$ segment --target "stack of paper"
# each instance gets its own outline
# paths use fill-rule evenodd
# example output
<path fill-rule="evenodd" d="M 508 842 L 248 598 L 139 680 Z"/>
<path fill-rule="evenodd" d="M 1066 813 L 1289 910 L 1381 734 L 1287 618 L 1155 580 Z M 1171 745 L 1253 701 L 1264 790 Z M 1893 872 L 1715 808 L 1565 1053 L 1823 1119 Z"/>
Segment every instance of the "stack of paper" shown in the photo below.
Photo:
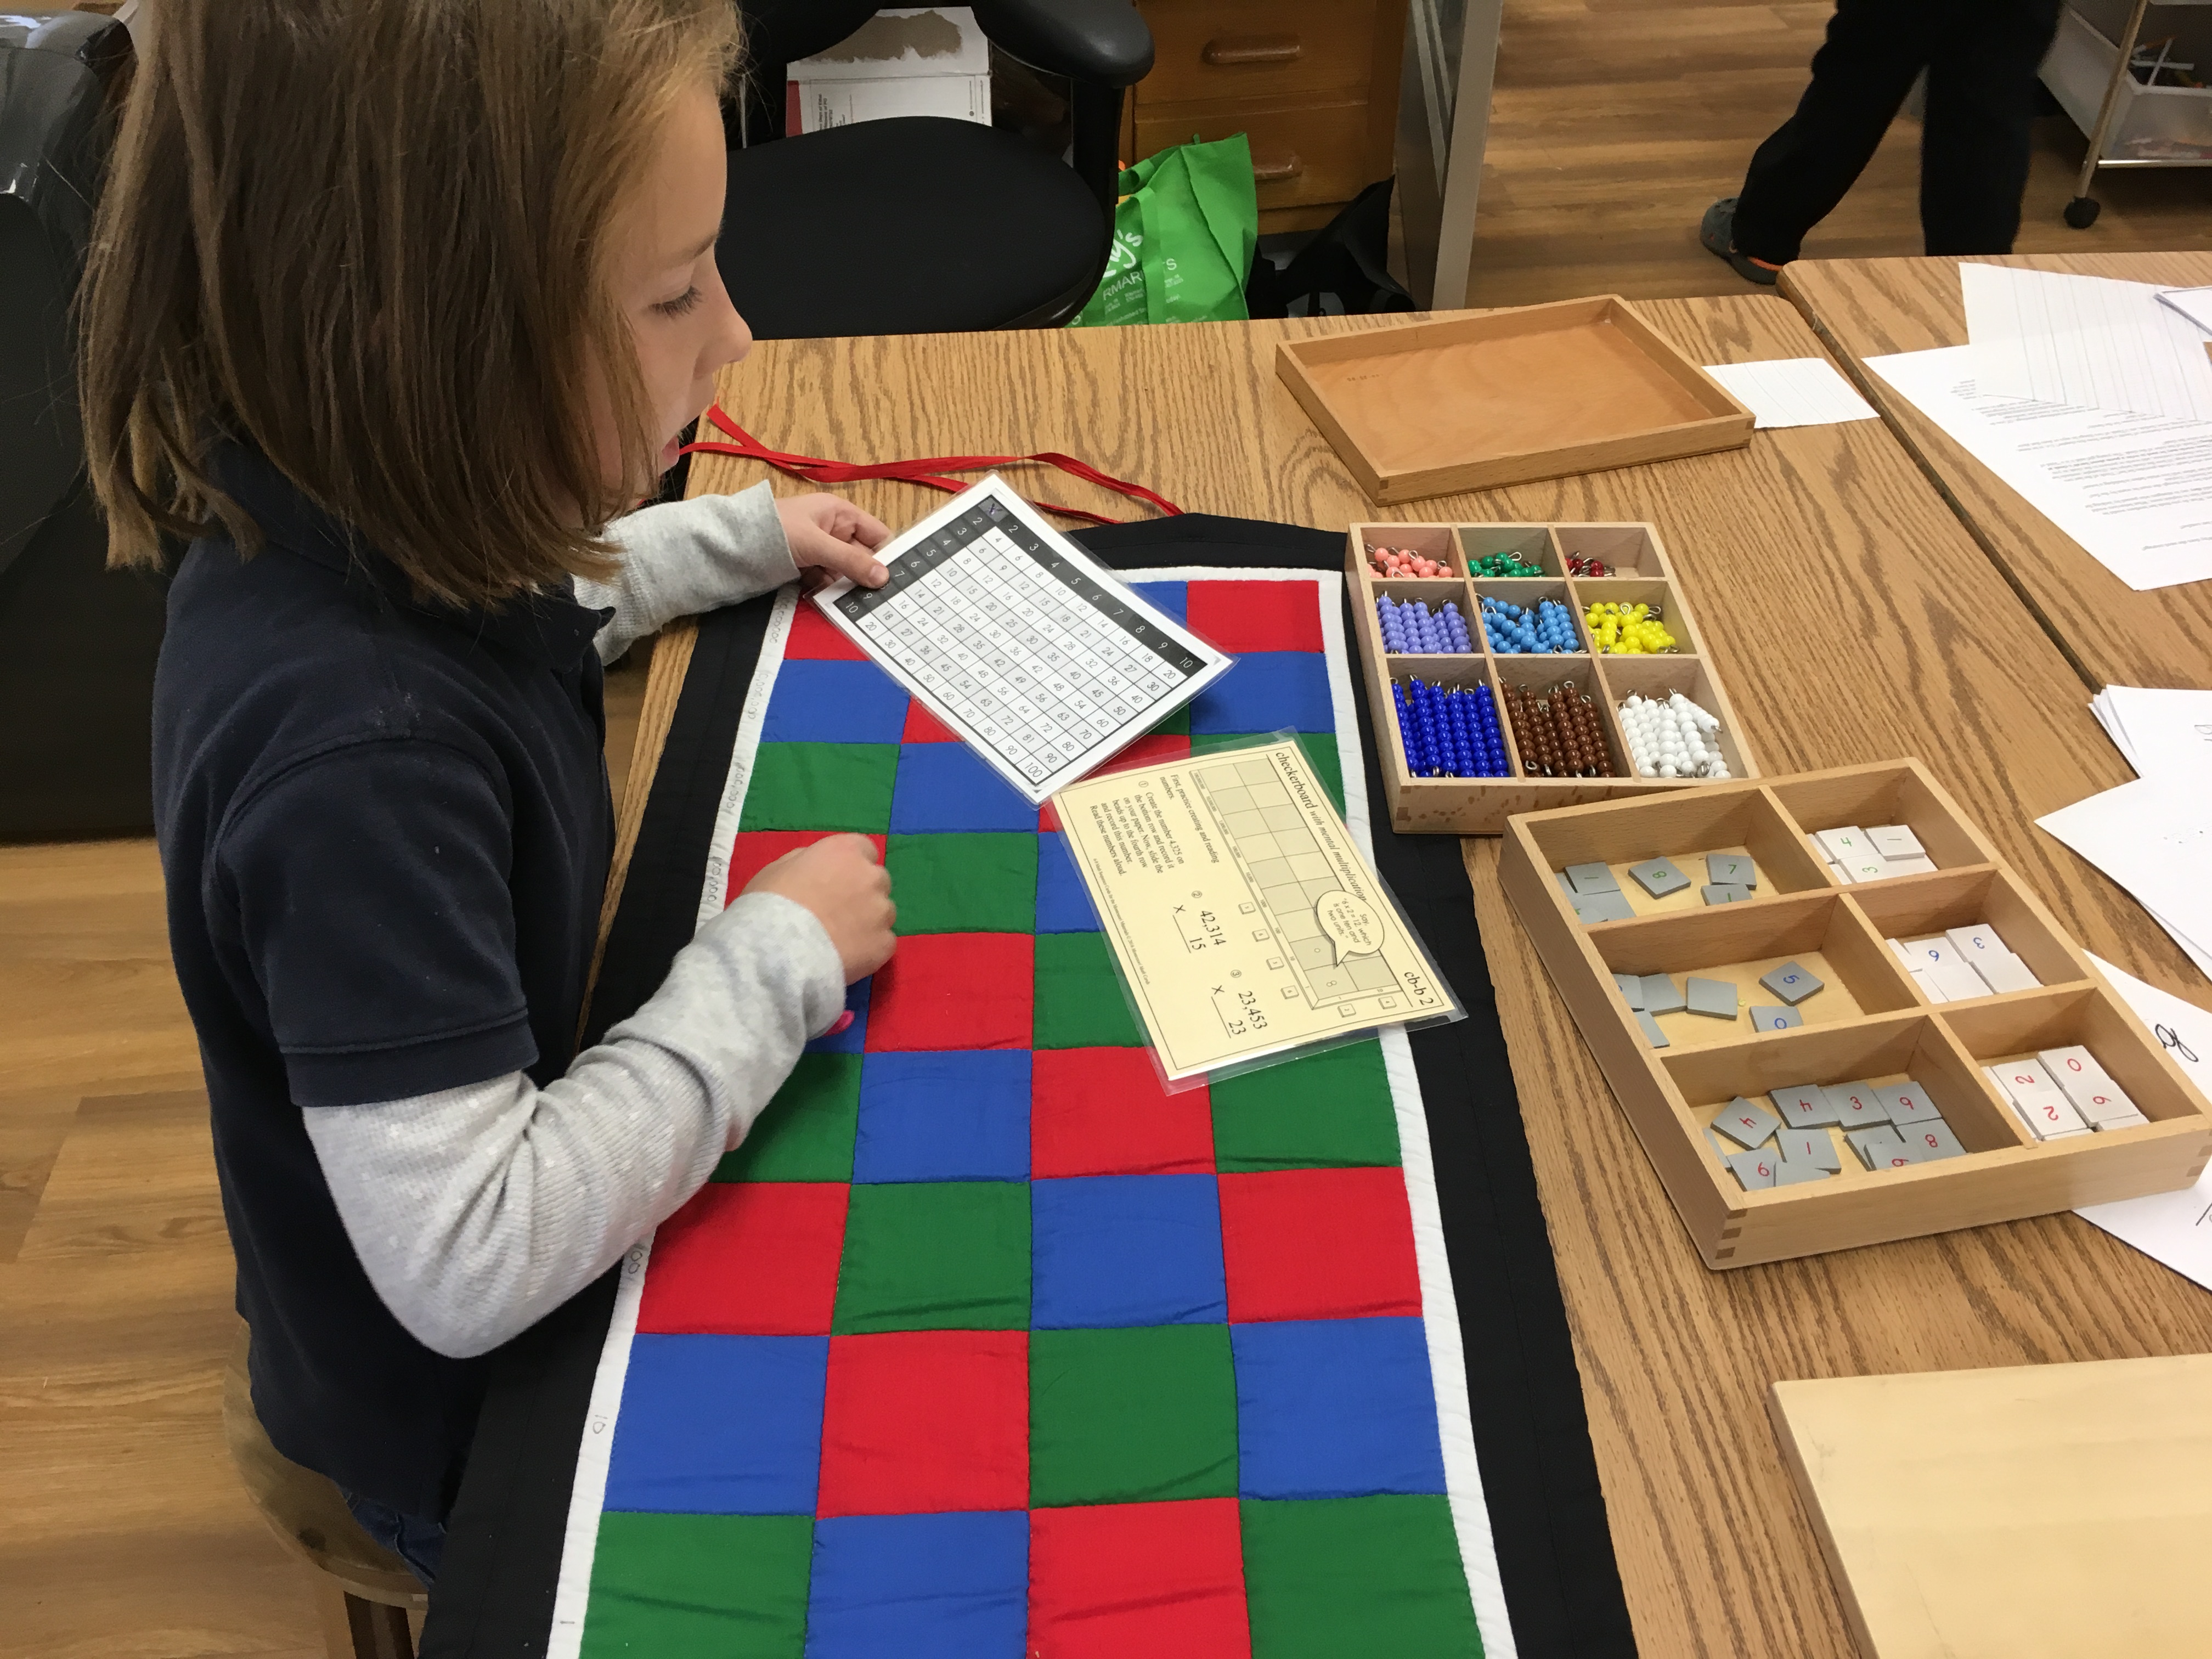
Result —
<path fill-rule="evenodd" d="M 2128 890 L 2177 941 L 2203 972 L 2212 977 L 2212 774 L 2200 769 L 2192 773 L 2160 771 L 2045 816 L 2036 822 Z"/>
<path fill-rule="evenodd" d="M 2191 1188 L 2082 1208 L 2076 1212 L 2101 1229 L 2212 1290 L 2212 1167 Z M 2100 971 L 2199 1091 L 2212 1095 L 2212 1014 L 2093 957 Z"/>
<path fill-rule="evenodd" d="M 2194 318 L 2212 294 L 2051 272 L 1962 263 L 1960 270 L 1971 344 L 1869 359 L 1866 363 L 2034 508 L 2131 587 L 2140 591 L 2212 578 L 2212 356 Z"/>
<path fill-rule="evenodd" d="M 1978 386 L 1971 345 L 1869 358 L 1865 362 L 1962 447 L 2131 588 L 2142 591 L 2212 578 L 2212 423 L 1988 395 Z"/>
<path fill-rule="evenodd" d="M 2212 769 L 2212 690 L 2149 689 L 2109 685 L 2091 699 L 2090 710 L 2139 776 L 2186 775 Z"/>
<path fill-rule="evenodd" d="M 1960 271 L 1978 387 L 1985 394 L 2197 422 L 2212 421 L 2212 360 L 2205 350 L 2204 336 L 2179 308 L 2160 302 L 2164 291 L 2156 284 L 1977 264 L 1961 264 Z"/>

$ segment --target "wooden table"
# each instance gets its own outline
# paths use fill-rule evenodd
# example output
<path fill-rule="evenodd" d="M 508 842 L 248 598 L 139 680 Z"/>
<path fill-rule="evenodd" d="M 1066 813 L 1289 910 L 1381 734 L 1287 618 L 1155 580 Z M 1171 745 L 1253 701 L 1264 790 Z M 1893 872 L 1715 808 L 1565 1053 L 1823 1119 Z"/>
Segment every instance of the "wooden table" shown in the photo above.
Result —
<path fill-rule="evenodd" d="M 1968 337 L 1955 258 L 1793 261 L 1778 284 L 1929 475 L 1976 539 L 2088 684 L 2212 688 L 2212 581 L 2138 592 L 2131 589 L 2024 501 L 1861 361 L 1863 357 L 1966 343 Z M 1987 263 L 2185 286 L 2212 284 L 2212 252 L 2022 256 L 1985 259 Z"/>
<path fill-rule="evenodd" d="M 2084 944 L 2135 972 L 2204 994 L 2176 946 L 2130 900 L 2030 825 L 2034 816 L 2125 780 L 2127 768 L 2090 720 L 2081 681 L 1886 428 L 1876 422 L 1758 434 L 1748 449 L 1375 512 L 1273 374 L 1279 339 L 1378 325 L 1380 319 L 769 343 L 724 381 L 725 405 L 775 447 L 857 461 L 949 453 L 1065 451 L 1158 489 L 1188 509 L 1338 526 L 1355 518 L 1650 519 L 1674 557 L 1764 765 L 1774 772 L 1917 754 Z M 1852 1659 L 1852 1642 L 1763 1410 L 1770 1380 L 2179 1352 L 2212 1348 L 2212 1297 L 2069 1215 L 1719 1274 L 1706 1273 L 1498 887 L 1496 840 L 1466 842 L 1479 916 L 1564 1291 L 1611 1525 L 1639 1644 L 1647 1654 Z M 1650 302 L 1638 308 L 1703 362 L 1815 355 L 1818 344 L 1787 304 L 1763 296 Z M 657 653 L 636 765 L 649 776 L 690 651 L 680 627 Z M 911 486 L 874 483 L 851 494 L 895 525 L 912 521 L 938 499 Z M 1120 515 L 1123 503 L 1053 473 L 1021 477 L 1038 494 Z M 701 458 L 694 488 L 732 490 L 760 477 L 759 464 Z"/>

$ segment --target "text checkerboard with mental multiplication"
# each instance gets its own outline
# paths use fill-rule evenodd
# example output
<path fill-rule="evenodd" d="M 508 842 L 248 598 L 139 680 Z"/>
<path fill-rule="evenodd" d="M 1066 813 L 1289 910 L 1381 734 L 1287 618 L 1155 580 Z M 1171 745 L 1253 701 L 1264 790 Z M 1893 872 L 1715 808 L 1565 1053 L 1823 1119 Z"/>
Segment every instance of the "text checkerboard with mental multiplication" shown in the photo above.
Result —
<path fill-rule="evenodd" d="M 1230 669 L 1233 662 L 1140 599 L 1042 519 L 994 474 L 878 550 L 890 580 L 872 591 L 841 580 L 817 596 L 825 615 L 1035 805 L 1110 757 Z"/>

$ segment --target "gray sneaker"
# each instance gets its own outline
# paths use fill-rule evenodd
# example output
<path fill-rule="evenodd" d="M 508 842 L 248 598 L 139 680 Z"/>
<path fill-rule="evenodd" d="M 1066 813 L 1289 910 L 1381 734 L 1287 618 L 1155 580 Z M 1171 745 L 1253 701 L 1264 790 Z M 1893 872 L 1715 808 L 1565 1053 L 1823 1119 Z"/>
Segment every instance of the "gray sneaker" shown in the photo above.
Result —
<path fill-rule="evenodd" d="M 1777 281 L 1779 269 L 1761 264 L 1735 250 L 1732 236 L 1733 218 L 1738 198 L 1726 198 L 1714 203 L 1704 215 L 1698 235 L 1703 246 L 1730 264 L 1739 276 L 1755 284 L 1771 288 Z"/>

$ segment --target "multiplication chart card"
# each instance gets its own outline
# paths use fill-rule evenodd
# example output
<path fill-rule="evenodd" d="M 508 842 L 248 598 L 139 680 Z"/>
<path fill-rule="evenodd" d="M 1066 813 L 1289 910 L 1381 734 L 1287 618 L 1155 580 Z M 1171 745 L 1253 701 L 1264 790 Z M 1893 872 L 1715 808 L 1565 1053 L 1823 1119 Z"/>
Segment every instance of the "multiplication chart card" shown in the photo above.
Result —
<path fill-rule="evenodd" d="M 994 473 L 887 544 L 876 556 L 890 571 L 886 586 L 871 591 L 841 580 L 815 596 L 826 617 L 1035 805 L 1091 771 L 1200 692 L 1234 664 L 1140 598 L 1052 527 Z"/>

